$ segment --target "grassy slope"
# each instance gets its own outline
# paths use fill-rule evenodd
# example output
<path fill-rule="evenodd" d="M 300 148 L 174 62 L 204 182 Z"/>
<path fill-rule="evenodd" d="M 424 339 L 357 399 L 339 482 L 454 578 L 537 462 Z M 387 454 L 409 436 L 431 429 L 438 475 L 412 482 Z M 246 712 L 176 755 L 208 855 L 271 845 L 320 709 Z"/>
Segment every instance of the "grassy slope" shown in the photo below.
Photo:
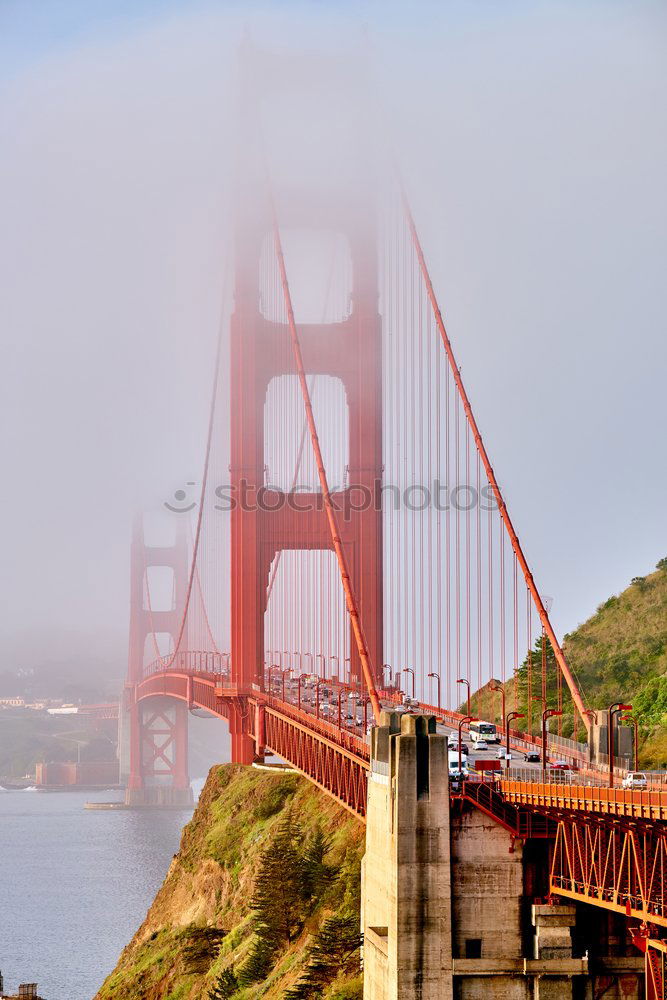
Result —
<path fill-rule="evenodd" d="M 667 569 L 662 568 L 632 584 L 620 594 L 605 601 L 591 618 L 564 639 L 566 654 L 592 707 L 602 708 L 619 699 L 631 699 L 641 728 L 640 751 L 645 765 L 658 766 L 667 763 Z"/>
<path fill-rule="evenodd" d="M 640 725 L 640 765 L 647 767 L 667 767 L 667 566 L 643 578 L 639 578 L 621 593 L 606 600 L 589 619 L 564 638 L 564 651 L 591 708 L 607 708 L 613 701 L 630 700 Z M 520 677 L 517 704 L 519 711 L 527 712 L 525 664 Z M 555 665 L 552 659 L 549 671 L 548 706 L 556 706 Z M 564 706 L 563 735 L 572 735 L 572 712 L 570 700 L 565 696 Z M 533 657 L 534 693 L 539 689 L 540 656 L 538 651 Z M 513 681 L 507 683 L 507 705 L 514 705 Z M 539 706 L 533 707 L 533 733 L 539 723 Z M 501 701 L 496 697 L 496 710 Z M 525 721 L 517 724 L 525 728 Z M 579 739 L 583 735 L 579 726 Z"/>
<path fill-rule="evenodd" d="M 233 963 L 237 968 L 247 953 L 252 935 L 249 904 L 257 861 L 273 827 L 280 822 L 291 803 L 306 835 L 319 820 L 333 841 L 328 860 L 348 869 L 351 883 L 358 882 L 358 865 L 363 854 L 364 826 L 306 780 L 294 775 L 274 774 L 233 765 L 212 768 L 192 821 L 184 830 L 180 848 L 142 926 L 122 954 L 118 964 L 97 995 L 96 1000 L 204 1000 L 219 970 Z M 303 970 L 307 937 L 319 929 L 324 918 L 336 912 L 348 888 L 342 878 L 334 893 L 310 917 L 299 940 L 281 956 L 268 981 L 234 995 L 239 998 L 277 998 L 298 979 Z M 202 927 L 218 927 L 227 932 L 218 956 L 192 957 L 192 947 Z M 338 981 L 326 995 L 340 999 L 360 996 L 358 981 Z"/>

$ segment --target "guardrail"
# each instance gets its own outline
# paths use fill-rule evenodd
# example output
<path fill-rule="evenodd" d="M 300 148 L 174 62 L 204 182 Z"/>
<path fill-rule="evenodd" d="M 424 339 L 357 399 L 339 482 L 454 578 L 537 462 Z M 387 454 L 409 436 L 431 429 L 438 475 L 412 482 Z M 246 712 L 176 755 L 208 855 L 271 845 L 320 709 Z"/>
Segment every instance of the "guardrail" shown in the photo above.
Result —
<path fill-rule="evenodd" d="M 608 776 L 592 772 L 562 771 L 547 767 L 545 781 L 551 785 L 572 785 L 592 787 L 609 788 Z M 500 780 L 510 780 L 530 783 L 541 782 L 541 768 L 510 768 L 500 773 Z M 667 791 L 667 773 L 663 773 L 659 776 L 652 777 L 650 772 L 640 772 L 647 775 L 647 790 L 659 791 L 663 792 Z M 614 787 L 618 788 L 622 787 L 622 783 L 616 781 Z"/>

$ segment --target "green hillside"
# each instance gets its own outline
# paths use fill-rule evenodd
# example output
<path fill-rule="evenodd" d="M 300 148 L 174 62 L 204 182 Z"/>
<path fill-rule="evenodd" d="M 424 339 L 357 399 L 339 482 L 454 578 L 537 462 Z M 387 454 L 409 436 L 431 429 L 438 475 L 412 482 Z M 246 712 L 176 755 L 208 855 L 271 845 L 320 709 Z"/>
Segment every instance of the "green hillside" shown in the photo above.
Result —
<path fill-rule="evenodd" d="M 97 994 L 96 1000 L 205 1000 L 232 997 L 243 1000 L 259 997 L 293 1000 L 317 996 L 334 1000 L 359 1000 L 362 988 L 360 974 L 360 863 L 364 847 L 364 825 L 308 781 L 294 774 L 274 773 L 233 765 L 213 767 L 192 820 L 183 833 L 181 846 L 143 924 L 123 952 L 116 967 Z"/>
<path fill-rule="evenodd" d="M 623 592 L 606 600 L 589 619 L 564 638 L 564 652 L 589 705 L 593 709 L 607 708 L 614 701 L 631 701 L 640 727 L 640 758 L 644 766 L 667 767 L 667 558 L 660 560 L 654 572 L 645 577 L 636 577 Z M 547 642 L 547 704 L 556 708 L 558 700 L 557 670 L 551 647 Z M 518 671 L 517 709 L 527 714 L 528 664 L 527 657 Z M 542 642 L 540 637 L 531 653 L 534 696 L 541 691 Z M 563 684 L 563 706 L 562 735 L 571 736 L 573 732 L 573 712 L 567 689 Z M 537 732 L 541 705 L 533 702 L 533 732 Z M 514 699 L 513 685 L 508 683 L 508 706 Z"/>

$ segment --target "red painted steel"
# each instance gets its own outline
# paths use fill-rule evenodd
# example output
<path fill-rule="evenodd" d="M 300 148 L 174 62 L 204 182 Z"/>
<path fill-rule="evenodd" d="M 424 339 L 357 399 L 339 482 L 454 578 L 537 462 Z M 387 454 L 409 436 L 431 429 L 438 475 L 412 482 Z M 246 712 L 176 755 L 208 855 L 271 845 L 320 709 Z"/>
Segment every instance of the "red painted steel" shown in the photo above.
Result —
<path fill-rule="evenodd" d="M 346 749 L 312 728 L 310 719 L 300 722 L 272 708 L 266 708 L 264 715 L 264 745 L 289 763 L 325 791 L 361 818 L 365 817 L 367 796 L 366 779 L 369 759 Z"/>
<path fill-rule="evenodd" d="M 178 708 L 164 725 L 171 732 L 167 735 L 156 726 L 156 713 L 139 703 L 138 688 L 144 675 L 144 662 L 149 642 L 158 653 L 156 635 L 161 633 L 170 636 L 174 648 L 182 625 L 188 582 L 188 561 L 184 527 L 178 525 L 174 544 L 170 546 L 146 546 L 142 517 L 138 517 L 134 523 L 131 552 L 130 609 L 130 632 L 128 670 L 125 693 L 125 705 L 129 716 L 130 760 L 128 788 L 134 793 L 155 781 L 169 779 L 180 787 L 189 785 L 187 773 L 187 713 Z M 147 575 L 150 567 L 170 567 L 173 573 L 174 597 L 171 608 L 157 611 L 151 606 Z M 165 743 L 169 743 L 170 767 L 165 774 L 163 755 Z"/>
<path fill-rule="evenodd" d="M 349 570 L 350 586 L 360 605 L 368 661 L 378 670 L 383 661 L 382 520 L 378 502 L 362 510 L 352 509 L 333 540 L 320 494 L 300 493 L 301 509 L 273 509 L 271 491 L 265 491 L 264 442 L 264 408 L 271 379 L 297 373 L 291 343 L 291 328 L 283 319 L 267 319 L 260 309 L 260 266 L 265 235 L 274 229 L 264 189 L 264 165 L 253 141 L 263 99 L 261 57 L 253 52 L 254 70 L 246 63 L 242 85 L 241 118 L 247 123 L 238 174 L 256 181 L 250 192 L 240 186 L 237 200 L 235 302 L 230 332 L 231 491 L 237 501 L 231 512 L 231 675 L 238 686 L 263 685 L 264 621 L 273 558 L 286 549 L 343 551 Z M 295 218 L 285 209 L 279 224 L 320 231 L 330 229 L 347 237 L 352 269 L 352 298 L 350 315 L 337 323 L 299 324 L 298 336 L 303 358 L 302 371 L 341 379 L 346 392 L 349 432 L 349 461 L 346 490 L 336 498 L 343 501 L 358 486 L 375 498 L 382 471 L 381 347 L 374 221 L 369 199 L 361 192 L 344 202 L 334 196 L 311 197 Z M 252 741 L 241 718 L 233 713 L 232 757 L 236 761 L 249 763 L 253 756 Z M 360 656 L 355 642 L 351 651 L 350 675 L 360 676 Z"/>
<path fill-rule="evenodd" d="M 375 683 L 375 672 L 359 611 L 359 606 L 352 582 L 347 558 L 343 544 L 336 509 L 329 486 L 304 367 L 303 357 L 289 288 L 279 227 L 274 204 L 271 199 L 273 231 L 281 281 L 288 317 L 288 322 L 297 371 L 305 408 L 307 421 L 319 477 L 331 543 L 336 555 L 346 600 L 346 605 L 367 690 L 370 697 L 375 718 L 378 722 L 381 709 Z M 377 578 L 380 569 L 377 565 L 371 565 L 366 568 Z M 375 515 L 379 520 L 379 511 Z"/>
<path fill-rule="evenodd" d="M 645 978 L 646 1000 L 665 1000 L 667 993 L 666 989 L 667 977 L 666 960 L 667 942 L 651 937 L 641 931 L 633 937 L 633 942 L 645 954 Z"/>
<path fill-rule="evenodd" d="M 663 823 L 649 826 L 617 820 L 612 823 L 600 818 L 595 820 L 582 814 L 561 818 L 558 823 L 550 875 L 550 891 L 567 898 L 592 904 L 667 929 L 667 894 L 665 882 L 667 874 L 667 828 Z"/>
<path fill-rule="evenodd" d="M 647 791 L 602 787 L 590 785 L 546 783 L 525 781 L 501 780 L 499 787 L 507 801 L 534 809 L 551 810 L 556 814 L 561 811 L 581 812 L 655 822 L 667 822 L 667 792 Z"/>

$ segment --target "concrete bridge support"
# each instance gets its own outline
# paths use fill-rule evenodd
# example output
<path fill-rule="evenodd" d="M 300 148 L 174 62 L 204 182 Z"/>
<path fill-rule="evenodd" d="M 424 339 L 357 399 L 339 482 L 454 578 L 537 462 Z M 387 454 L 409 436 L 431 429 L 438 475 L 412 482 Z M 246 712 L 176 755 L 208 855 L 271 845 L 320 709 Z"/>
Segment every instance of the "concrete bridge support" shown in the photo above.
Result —
<path fill-rule="evenodd" d="M 381 726 L 372 730 L 372 767 L 369 777 L 366 852 L 362 872 L 362 917 L 364 937 L 364 997 L 375 1000 L 419 997 L 425 1000 L 446 1000 L 453 997 L 451 934 L 451 907 L 448 769 L 447 743 L 444 736 L 435 734 L 433 721 L 423 717 L 405 716 L 401 723 L 399 715 L 384 713 Z"/>
<path fill-rule="evenodd" d="M 367 814 L 366 853 L 362 869 L 362 927 L 364 935 L 364 1000 L 479 1000 L 576 1000 L 595 996 L 637 998 L 641 995 L 642 957 L 626 957 L 622 948 L 613 948 L 615 957 L 607 957 L 610 942 L 598 935 L 602 913 L 579 913 L 575 905 L 535 905 L 536 871 L 547 869 L 547 842 L 533 841 L 529 851 L 494 819 L 470 804 L 454 811 L 450 809 L 446 738 L 435 733 L 435 719 L 383 713 L 380 726 L 372 731 Z"/>

